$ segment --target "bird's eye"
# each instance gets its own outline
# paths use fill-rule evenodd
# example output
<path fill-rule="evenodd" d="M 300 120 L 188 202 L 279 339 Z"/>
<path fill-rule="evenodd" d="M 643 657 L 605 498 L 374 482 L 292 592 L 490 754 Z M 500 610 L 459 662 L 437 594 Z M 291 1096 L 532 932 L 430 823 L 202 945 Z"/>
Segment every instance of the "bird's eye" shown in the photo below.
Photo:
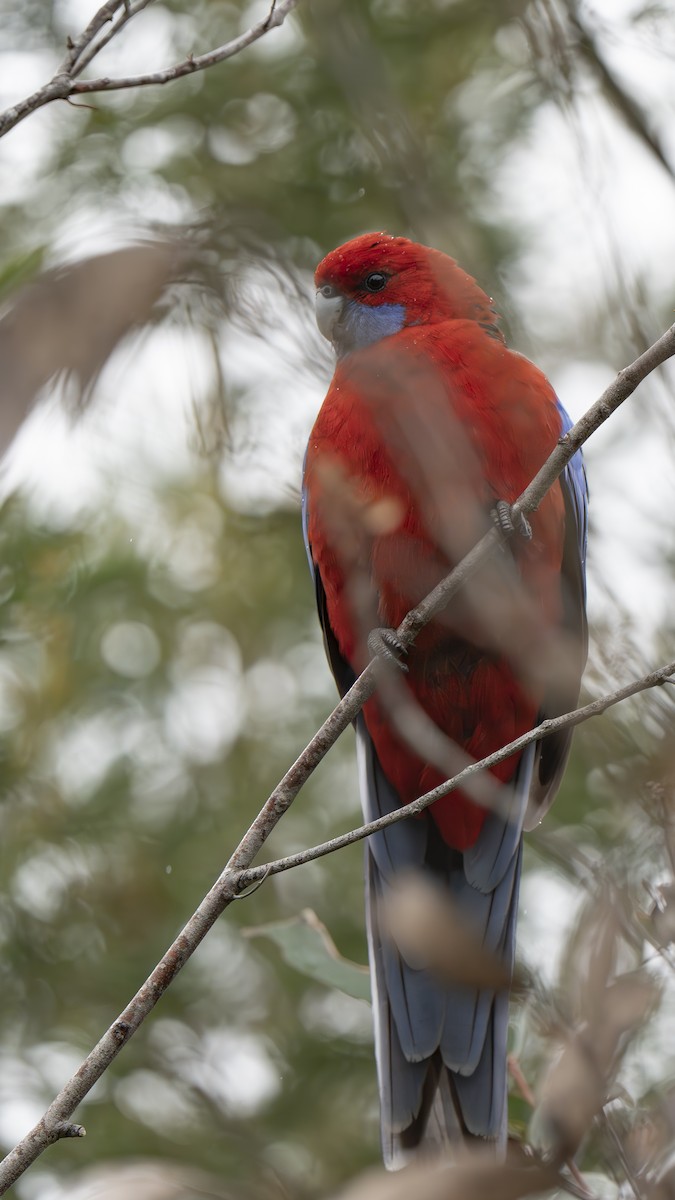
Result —
<path fill-rule="evenodd" d="M 386 285 L 388 276 L 381 272 L 373 272 L 367 276 L 364 282 L 366 290 L 373 293 L 381 291 Z"/>

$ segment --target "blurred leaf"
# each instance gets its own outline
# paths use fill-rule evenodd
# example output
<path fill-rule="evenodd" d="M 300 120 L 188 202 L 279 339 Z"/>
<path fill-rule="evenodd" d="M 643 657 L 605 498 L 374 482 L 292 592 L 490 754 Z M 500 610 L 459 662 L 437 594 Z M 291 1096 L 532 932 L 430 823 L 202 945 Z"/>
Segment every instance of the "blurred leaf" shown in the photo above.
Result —
<path fill-rule="evenodd" d="M 675 942 L 675 885 L 671 884 L 662 886 L 657 889 L 657 902 L 649 914 L 656 943 L 662 947 L 666 947 Z"/>
<path fill-rule="evenodd" d="M 182 261 L 177 244 L 157 242 L 128 247 L 45 272 L 14 296 L 7 312 L 0 320 L 0 451 L 6 448 L 29 410 L 39 390 L 58 372 L 76 375 L 82 392 L 88 387 L 122 337 L 149 320 L 152 309 Z"/>
<path fill-rule="evenodd" d="M 380 907 L 383 927 L 396 944 L 401 956 L 413 969 L 427 969 L 445 982 L 498 990 L 509 986 L 511 977 L 508 967 L 495 955 L 485 949 L 479 936 L 447 893 L 418 872 L 399 876 L 385 895 Z"/>
<path fill-rule="evenodd" d="M 567 945 L 562 976 L 564 990 L 574 1003 L 568 1006 L 577 1020 L 562 1030 L 562 1048 L 549 1067 L 541 1087 L 538 1109 L 533 1119 L 536 1140 L 547 1140 L 552 1135 L 557 1150 L 564 1159 L 575 1154 L 580 1143 L 587 1135 L 595 1117 L 607 1101 L 611 1085 L 630 1038 L 641 1028 L 660 997 L 658 982 L 643 969 L 614 977 L 622 940 L 621 898 L 619 892 L 606 886 L 589 900 Z"/>
<path fill-rule="evenodd" d="M 442 1159 L 423 1165 L 412 1165 L 395 1172 L 372 1172 L 361 1177 L 339 1194 L 336 1200 L 405 1200 L 412 1195 L 418 1200 L 512 1200 L 546 1191 L 554 1184 L 557 1174 L 554 1169 L 528 1158 L 520 1146 L 510 1143 L 504 1161 L 496 1162 L 493 1155 L 479 1150 L 472 1154 L 466 1150 L 459 1154 L 456 1162 L 448 1166 Z"/>
<path fill-rule="evenodd" d="M 298 917 L 257 927 L 244 928 L 242 932 L 248 938 L 265 937 L 273 941 L 279 948 L 285 962 L 296 970 L 318 982 L 337 989 L 355 998 L 370 1002 L 370 987 L 368 967 L 354 963 L 340 955 L 325 926 L 311 909 L 305 909 Z"/>

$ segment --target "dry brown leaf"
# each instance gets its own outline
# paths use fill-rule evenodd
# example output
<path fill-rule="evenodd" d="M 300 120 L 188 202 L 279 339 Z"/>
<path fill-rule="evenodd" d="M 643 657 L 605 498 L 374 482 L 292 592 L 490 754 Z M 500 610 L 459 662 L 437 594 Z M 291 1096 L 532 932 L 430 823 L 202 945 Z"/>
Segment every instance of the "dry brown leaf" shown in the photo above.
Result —
<path fill-rule="evenodd" d="M 669 1143 L 670 1133 L 667 1123 L 661 1114 L 657 1112 L 637 1120 L 622 1136 L 622 1141 L 624 1150 L 633 1170 L 637 1173 L 644 1172 Z"/>
<path fill-rule="evenodd" d="M 427 969 L 444 982 L 499 990 L 510 986 L 510 973 L 507 965 L 483 946 L 479 934 L 466 920 L 449 895 L 417 873 L 400 875 L 381 903 L 382 926 L 395 943 L 403 959 L 414 969 Z"/>
<path fill-rule="evenodd" d="M 620 927 L 617 902 L 605 888 L 598 897 L 594 899 L 589 921 L 582 930 L 584 969 L 580 976 L 581 992 L 581 1018 L 590 1022 L 601 1020 L 609 980 L 615 968 Z"/>
<path fill-rule="evenodd" d="M 605 884 L 589 899 L 569 940 L 560 973 L 563 992 L 567 994 L 567 1009 L 575 1015 L 566 1028 L 563 1021 L 556 1040 L 562 1041 L 562 1048 L 545 1074 L 535 1119 L 554 1137 L 556 1153 L 564 1157 L 573 1155 L 606 1101 L 630 1038 L 645 1021 L 658 999 L 660 990 L 656 980 L 642 969 L 614 977 L 622 945 L 629 939 L 624 926 L 624 895 L 618 890 Z"/>
<path fill-rule="evenodd" d="M 131 330 L 149 321 L 154 305 L 184 262 L 184 253 L 175 242 L 144 242 L 45 272 L 15 295 L 0 322 L 0 452 L 4 451 L 25 418 L 41 388 L 60 371 L 77 376 L 82 392 L 89 386 L 119 341 Z"/>
<path fill-rule="evenodd" d="M 651 922 L 656 940 L 660 946 L 665 948 L 675 941 L 675 885 L 663 885 L 657 889 L 658 893 L 659 904 L 654 906 L 650 914 Z"/>
<path fill-rule="evenodd" d="M 608 1028 L 616 1043 L 623 1034 L 629 1033 L 643 1022 L 659 998 L 660 990 L 656 980 L 643 971 L 637 971 L 633 973 L 622 975 L 606 989 L 605 1004 L 602 1025 L 598 1032 L 601 1033 L 603 1028 Z"/>
<path fill-rule="evenodd" d="M 538 1114 L 553 1137 L 561 1158 L 572 1156 L 589 1130 L 593 1119 L 604 1103 L 607 1083 L 605 1076 L 586 1041 L 578 1035 L 572 1035 L 550 1067 L 544 1079 L 541 1090 Z"/>
<path fill-rule="evenodd" d="M 499 1161 L 493 1153 L 481 1152 L 470 1156 L 467 1152 L 457 1161 L 450 1165 L 443 1160 L 410 1166 L 394 1173 L 382 1170 L 369 1172 L 361 1176 L 340 1193 L 336 1200 L 408 1200 L 411 1196 L 418 1200 L 512 1200 L 546 1191 L 555 1186 L 558 1176 L 552 1168 L 527 1158 L 520 1147 L 510 1147 L 505 1161 Z"/>
<path fill-rule="evenodd" d="M 560 1054 L 551 1065 L 542 1086 L 538 1111 L 547 1126 L 551 1128 L 560 1151 L 566 1156 L 573 1155 L 590 1128 L 591 1122 L 606 1101 L 609 1087 L 629 1037 L 644 1021 L 659 996 L 658 984 L 645 972 L 636 972 L 622 976 L 603 990 L 602 994 L 597 991 L 599 976 L 605 971 L 608 958 L 600 965 L 596 977 L 587 981 L 588 989 L 593 989 L 591 1010 L 592 1019 L 570 1034 Z"/>
<path fill-rule="evenodd" d="M 646 1194 L 649 1200 L 675 1200 L 675 1172 L 671 1171 L 666 1174 L 654 1184 L 650 1186 Z"/>

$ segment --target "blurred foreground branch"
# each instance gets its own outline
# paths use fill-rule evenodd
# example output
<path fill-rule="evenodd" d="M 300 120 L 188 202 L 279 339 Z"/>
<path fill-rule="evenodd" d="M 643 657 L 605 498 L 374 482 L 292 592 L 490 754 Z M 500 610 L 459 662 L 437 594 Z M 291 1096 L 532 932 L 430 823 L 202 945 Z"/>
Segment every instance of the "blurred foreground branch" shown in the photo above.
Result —
<path fill-rule="evenodd" d="M 20 290 L 12 299 L 0 322 L 0 456 L 4 453 L 43 387 L 58 373 L 76 377 L 82 399 L 86 397 L 110 354 L 124 337 L 152 321 L 154 307 L 169 284 L 177 280 L 184 271 L 188 260 L 187 247 L 168 240 L 149 240 L 45 271 Z"/>
<path fill-rule="evenodd" d="M 270 11 L 265 18 L 236 38 L 202 55 L 189 55 L 182 61 L 162 70 L 133 76 L 117 78 L 102 77 L 90 80 L 77 80 L 77 76 L 135 15 L 147 7 L 153 0 L 136 0 L 136 4 L 123 0 L 108 0 L 99 10 L 82 34 L 76 40 L 68 38 L 68 52 L 52 79 L 31 95 L 0 114 L 0 137 L 38 109 L 55 100 L 66 100 L 74 95 L 163 84 L 214 66 L 236 55 L 276 27 L 282 25 L 287 15 L 296 7 L 298 0 L 272 0 Z M 111 27 L 98 38 L 100 31 L 112 22 Z M 115 21 L 115 12 L 121 12 Z"/>
<path fill-rule="evenodd" d="M 564 0 L 573 32 L 576 37 L 578 49 L 598 78 L 602 89 L 608 100 L 619 113 L 626 126 L 655 157 L 671 178 L 675 178 L 675 173 L 662 140 L 649 125 L 648 116 L 630 92 L 618 74 L 611 66 L 601 48 L 599 40 L 592 31 L 587 15 L 576 0 Z"/>
<path fill-rule="evenodd" d="M 411 1194 L 419 1200 L 511 1200 L 548 1191 L 562 1183 L 554 1167 L 526 1155 L 521 1147 L 509 1143 L 504 1161 L 497 1161 L 489 1151 L 466 1153 L 451 1165 L 437 1162 L 414 1164 L 393 1174 L 383 1170 L 369 1171 L 339 1193 L 337 1200 L 407 1200 Z"/>
<path fill-rule="evenodd" d="M 141 1024 L 224 910 L 251 883 L 253 874 L 247 869 L 310 775 L 374 691 L 383 664 L 375 659 L 370 663 L 272 793 L 230 859 L 223 872 L 139 991 L 117 1018 L 51 1104 L 46 1113 L 0 1164 L 0 1194 L 4 1193 L 50 1144 L 64 1137 L 81 1135 L 82 1129 L 69 1123 L 70 1116 Z M 656 367 L 675 354 L 675 324 L 631 365 L 623 369 L 600 398 L 560 441 L 552 454 L 513 507 L 514 516 L 534 511 L 578 449 Z M 409 646 L 423 626 L 439 613 L 468 578 L 503 542 L 504 535 L 496 529 L 491 530 L 441 583 L 404 619 L 397 632 L 403 644 Z M 662 683 L 675 671 L 675 663 L 652 675 L 586 707 L 591 715 L 639 690 Z M 553 732 L 565 718 L 554 718 L 535 734 L 540 737 Z M 431 793 L 407 807 L 412 812 L 433 802 L 437 793 Z M 501 753 L 504 758 L 525 743 L 521 739 Z M 254 873 L 258 882 L 272 871 L 269 865 Z M 474 772 L 489 766 L 490 758 L 470 768 Z M 587 718 L 574 712 L 568 718 L 571 724 Z M 439 795 L 457 785 L 453 780 L 437 791 Z M 400 819 L 407 814 L 403 809 L 384 821 Z M 367 836 L 368 831 L 356 831 L 359 837 Z M 355 836 L 346 835 L 348 845 Z"/>

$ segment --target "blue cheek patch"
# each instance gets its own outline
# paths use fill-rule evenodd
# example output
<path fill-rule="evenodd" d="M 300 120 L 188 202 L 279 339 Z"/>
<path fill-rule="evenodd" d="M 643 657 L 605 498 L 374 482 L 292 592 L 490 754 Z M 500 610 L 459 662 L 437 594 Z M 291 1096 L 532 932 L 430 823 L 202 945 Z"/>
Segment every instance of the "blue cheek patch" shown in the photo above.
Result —
<path fill-rule="evenodd" d="M 398 332 L 405 326 L 405 306 L 398 304 L 382 304 L 374 307 L 351 299 L 345 306 L 345 310 L 341 320 L 337 345 L 338 353 L 342 355 L 351 351 L 363 348 Z"/>

